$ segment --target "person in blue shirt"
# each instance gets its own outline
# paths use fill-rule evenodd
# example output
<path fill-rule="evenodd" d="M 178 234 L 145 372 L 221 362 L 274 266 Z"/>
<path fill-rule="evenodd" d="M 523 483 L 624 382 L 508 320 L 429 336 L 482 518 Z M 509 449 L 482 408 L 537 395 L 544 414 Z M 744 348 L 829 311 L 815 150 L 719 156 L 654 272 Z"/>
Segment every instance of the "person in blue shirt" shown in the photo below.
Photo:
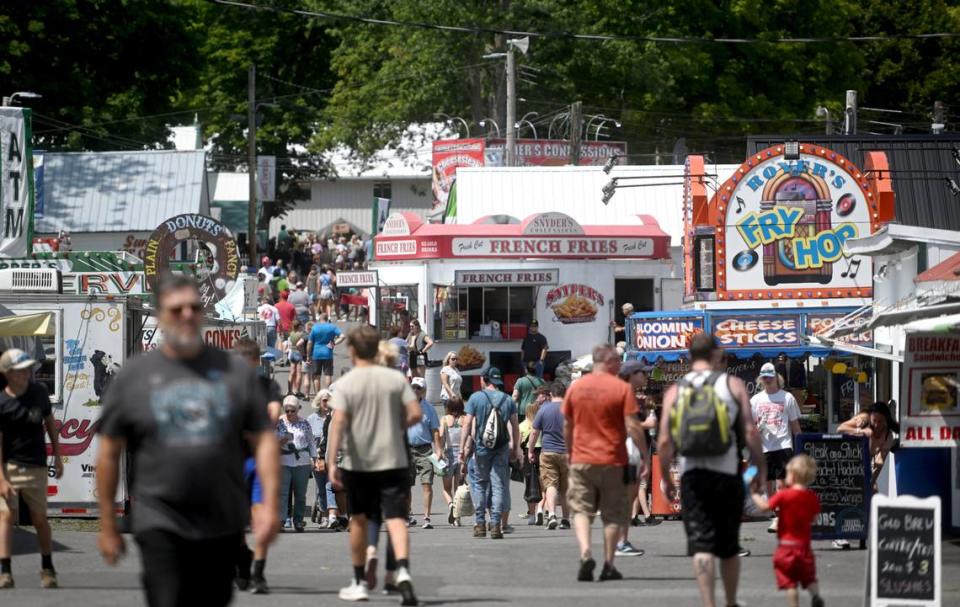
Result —
<path fill-rule="evenodd" d="M 346 338 L 337 326 L 329 322 L 329 316 L 321 313 L 319 322 L 315 324 L 311 330 L 307 346 L 307 352 L 311 353 L 313 364 L 313 381 L 316 392 L 329 388 L 332 381 L 333 371 L 333 349 Z"/>
<path fill-rule="evenodd" d="M 431 455 L 439 460 L 441 456 L 441 446 L 439 430 L 440 424 L 439 417 L 434 408 L 425 398 L 426 386 L 424 378 L 414 377 L 410 383 L 421 404 L 422 412 L 421 422 L 407 428 L 407 436 L 410 452 L 409 462 L 410 468 L 410 485 L 414 487 L 418 478 L 422 487 L 424 508 L 424 520 L 421 528 L 428 529 L 433 529 L 430 517 L 433 493 L 432 489 L 435 473 Z M 411 517 L 411 523 L 415 523 Z"/>
<path fill-rule="evenodd" d="M 522 458 L 519 436 L 519 426 L 517 406 L 511 397 L 501 391 L 504 384 L 501 371 L 495 367 L 488 367 L 481 377 L 482 389 L 472 394 L 466 405 L 461 439 L 459 463 L 466 474 L 465 451 L 471 437 L 475 434 L 475 452 L 472 466 L 471 483 L 471 494 L 476 513 L 473 538 L 486 538 L 486 509 L 490 509 L 491 525 L 490 539 L 502 539 L 503 531 L 502 522 L 509 510 L 509 462 L 511 458 L 518 461 Z M 489 417 L 493 414 L 495 408 L 502 423 L 499 433 L 506 433 L 509 438 L 501 438 L 498 445 L 490 448 L 484 445 L 484 436 Z"/>

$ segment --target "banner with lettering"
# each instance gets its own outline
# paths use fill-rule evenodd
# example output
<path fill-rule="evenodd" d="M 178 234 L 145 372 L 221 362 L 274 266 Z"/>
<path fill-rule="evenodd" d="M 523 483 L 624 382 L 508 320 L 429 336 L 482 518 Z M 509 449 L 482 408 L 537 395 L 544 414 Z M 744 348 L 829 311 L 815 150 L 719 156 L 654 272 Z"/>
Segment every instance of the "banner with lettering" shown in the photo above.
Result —
<path fill-rule="evenodd" d="M 903 419 L 901 425 L 901 441 L 904 446 L 919 447 L 955 447 L 960 445 L 960 374 L 960 334 L 933 332 L 907 333 L 904 355 L 903 372 L 901 383 Z"/>
<path fill-rule="evenodd" d="M 693 336 L 704 331 L 704 314 L 696 312 L 652 312 L 635 314 L 626 320 L 626 331 L 628 338 L 628 348 L 631 358 L 641 358 L 651 362 L 658 360 L 675 361 L 682 356 L 686 356 Z"/>
<path fill-rule="evenodd" d="M 2 227 L 0 234 L 0 257 L 25 257 L 32 241 L 33 213 L 33 162 L 31 146 L 31 112 L 28 108 L 0 107 L 0 220 Z"/>

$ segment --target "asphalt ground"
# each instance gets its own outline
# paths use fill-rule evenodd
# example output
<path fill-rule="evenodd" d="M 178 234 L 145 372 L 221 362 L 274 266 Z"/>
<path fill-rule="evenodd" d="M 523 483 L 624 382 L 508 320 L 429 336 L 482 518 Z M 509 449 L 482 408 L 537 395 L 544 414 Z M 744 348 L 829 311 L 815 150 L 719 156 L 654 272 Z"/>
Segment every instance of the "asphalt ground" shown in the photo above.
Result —
<path fill-rule="evenodd" d="M 457 529 L 447 524 L 438 482 L 434 489 L 434 529 L 411 528 L 411 567 L 417 593 L 423 605 L 618 606 L 652 604 L 661 607 L 700 605 L 681 522 L 668 520 L 659 526 L 632 528 L 630 534 L 633 544 L 647 552 L 643 557 L 617 558 L 617 565 L 625 577 L 623 581 L 583 583 L 575 581 L 579 557 L 573 532 L 529 526 L 515 515 L 511 517 L 517 531 L 499 540 L 473 540 L 469 521 Z M 0 592 L 0 606 L 121 606 L 145 604 L 139 585 L 140 564 L 135 543 L 127 537 L 128 555 L 114 568 L 104 565 L 96 549 L 96 521 L 67 520 L 54 522 L 55 560 L 62 588 L 55 590 L 39 589 L 39 557 L 31 527 L 15 530 L 13 570 L 17 588 Z M 265 572 L 273 593 L 264 597 L 236 592 L 234 605 L 307 606 L 344 604 L 336 598 L 337 590 L 348 583 L 351 574 L 347 533 L 329 531 L 308 523 L 305 533 L 283 533 L 271 549 Z M 785 596 L 777 592 L 771 562 L 776 537 L 766 532 L 767 522 L 744 523 L 741 543 L 753 553 L 741 561 L 740 604 L 749 607 L 785 605 Z M 828 606 L 863 606 L 867 552 L 862 550 L 834 550 L 828 542 L 814 542 L 821 590 Z M 960 605 L 960 541 L 943 541 L 943 605 Z M 399 598 L 372 592 L 371 604 L 399 604 Z M 422 523 L 422 497 L 416 487 L 413 501 L 416 519 Z M 511 483 L 513 503 L 522 508 L 522 484 Z M 594 554 L 601 552 L 600 529 L 594 529 Z M 346 362 L 341 355 L 336 362 L 336 375 Z M 285 371 L 279 371 L 277 379 L 286 387 Z M 314 491 L 312 478 L 307 492 L 311 503 Z M 385 540 L 381 534 L 381 576 Z M 717 581 L 718 598 L 723 605 L 722 589 Z"/>

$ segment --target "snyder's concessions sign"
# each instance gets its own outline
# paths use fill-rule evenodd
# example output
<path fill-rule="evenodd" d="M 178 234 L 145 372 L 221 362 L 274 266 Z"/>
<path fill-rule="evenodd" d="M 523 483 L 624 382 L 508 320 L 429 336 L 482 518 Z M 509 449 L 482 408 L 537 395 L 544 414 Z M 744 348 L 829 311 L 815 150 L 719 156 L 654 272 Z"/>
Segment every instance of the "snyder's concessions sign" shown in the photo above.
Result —
<path fill-rule="evenodd" d="M 566 284 L 550 290 L 546 295 L 545 302 L 546 307 L 551 308 L 554 313 L 555 319 L 561 323 L 566 324 L 593 322 L 596 318 L 600 306 L 604 305 L 605 300 L 603 295 L 591 287 L 581 284 Z"/>
<path fill-rule="evenodd" d="M 730 316 L 715 314 L 712 317 L 712 329 L 720 345 L 727 347 L 796 347 L 802 345 L 801 334 L 801 320 L 799 314 L 788 314 L 768 315 L 758 314 Z"/>
<path fill-rule="evenodd" d="M 960 335 L 944 333 L 907 333 L 903 367 L 902 388 L 902 401 L 905 405 L 906 414 L 902 421 L 901 439 L 904 446 L 951 447 L 960 445 L 960 367 Z"/>
<path fill-rule="evenodd" d="M 559 269 L 539 269 L 535 270 L 511 271 L 507 270 L 503 271 L 495 270 L 485 271 L 459 270 L 455 271 L 455 286 L 462 286 L 526 286 L 555 285 L 558 281 Z"/>

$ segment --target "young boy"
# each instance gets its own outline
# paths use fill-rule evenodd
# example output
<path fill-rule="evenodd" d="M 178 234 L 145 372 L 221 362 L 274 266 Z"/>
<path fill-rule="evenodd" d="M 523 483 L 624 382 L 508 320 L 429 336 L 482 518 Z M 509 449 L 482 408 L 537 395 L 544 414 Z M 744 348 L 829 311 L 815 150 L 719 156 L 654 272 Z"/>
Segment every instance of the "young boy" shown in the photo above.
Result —
<path fill-rule="evenodd" d="M 824 607 L 824 601 L 820 596 L 816 573 L 815 560 L 811 545 L 811 526 L 814 518 L 820 511 L 819 498 L 808 487 L 816 477 L 816 462 L 809 455 L 797 455 L 788 462 L 786 469 L 785 488 L 781 489 L 768 500 L 761 494 L 753 493 L 751 497 L 755 505 L 763 511 L 779 510 L 778 536 L 779 544 L 774 554 L 773 561 L 778 588 L 787 591 L 788 606 L 799 607 L 798 584 L 811 593 L 812 607 Z"/>

